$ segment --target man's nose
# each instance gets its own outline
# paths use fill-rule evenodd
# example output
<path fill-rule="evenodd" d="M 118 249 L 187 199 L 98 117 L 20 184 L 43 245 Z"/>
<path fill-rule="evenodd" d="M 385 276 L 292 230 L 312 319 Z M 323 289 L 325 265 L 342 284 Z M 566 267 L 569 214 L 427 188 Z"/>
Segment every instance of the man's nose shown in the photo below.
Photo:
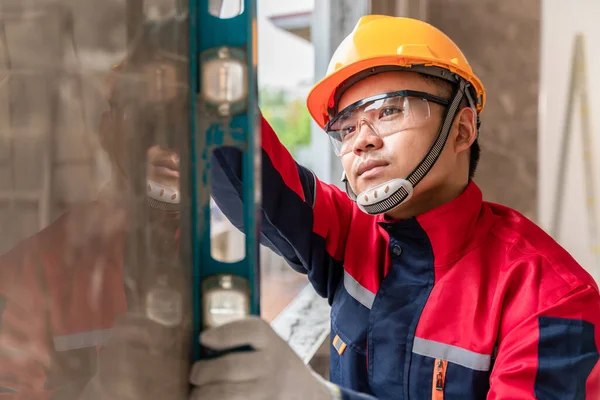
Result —
<path fill-rule="evenodd" d="M 359 155 L 363 152 L 371 151 L 379 149 L 383 146 L 383 141 L 381 137 L 377 134 L 375 129 L 369 121 L 365 119 L 361 119 L 358 124 L 357 128 L 358 132 L 353 148 L 353 152 L 358 155 Z"/>

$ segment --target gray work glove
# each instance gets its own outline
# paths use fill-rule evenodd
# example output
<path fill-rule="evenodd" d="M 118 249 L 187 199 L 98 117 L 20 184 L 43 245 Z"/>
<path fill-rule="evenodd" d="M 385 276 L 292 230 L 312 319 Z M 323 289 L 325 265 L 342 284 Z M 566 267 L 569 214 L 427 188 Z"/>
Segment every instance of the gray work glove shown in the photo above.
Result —
<path fill-rule="evenodd" d="M 321 378 L 308 367 L 303 362 L 289 346 L 264 320 L 254 317 L 250 317 L 203 332 L 200 339 L 203 345 L 215 350 L 224 350 L 244 346 L 251 346 L 256 351 L 235 352 L 213 359 L 200 361 L 194 364 L 190 376 L 190 382 L 196 387 L 192 392 L 192 400 L 257 400 L 262 399 L 309 400 L 329 400 L 342 399 L 338 387 Z"/>
<path fill-rule="evenodd" d="M 171 349 L 164 349 L 164 344 L 172 341 L 173 331 L 143 317 L 131 314 L 125 314 L 119 318 L 107 342 L 100 351 L 99 356 L 97 373 L 84 390 L 80 400 L 98 400 L 102 399 L 127 400 L 162 400 L 166 399 L 183 400 L 189 398 L 189 361 L 186 357 L 186 353 L 179 354 Z"/>

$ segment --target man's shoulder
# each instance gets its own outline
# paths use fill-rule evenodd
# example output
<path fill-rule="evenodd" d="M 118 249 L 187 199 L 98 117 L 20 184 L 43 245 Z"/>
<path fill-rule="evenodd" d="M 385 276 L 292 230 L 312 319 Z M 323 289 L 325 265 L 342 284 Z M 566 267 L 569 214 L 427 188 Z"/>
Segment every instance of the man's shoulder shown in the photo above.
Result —
<path fill-rule="evenodd" d="M 495 222 L 489 234 L 499 242 L 504 254 L 499 266 L 502 274 L 514 275 L 523 280 L 535 280 L 539 290 L 544 291 L 567 292 L 583 286 L 591 286 L 596 287 L 595 281 L 585 268 L 579 264 L 569 252 L 539 226 L 521 213 L 508 207 L 492 203 L 486 203 L 495 217 Z"/>
<path fill-rule="evenodd" d="M 35 234 L 18 242 L 14 247 L 5 254 L 0 256 L 0 264 L 5 260 L 11 260 L 35 257 L 35 255 L 43 258 L 51 253 L 63 251 L 66 247 L 75 248 L 92 245 L 96 240 L 124 230 L 127 223 L 126 216 L 122 208 L 106 202 L 94 201 L 76 206 L 67 211 L 46 227 Z"/>

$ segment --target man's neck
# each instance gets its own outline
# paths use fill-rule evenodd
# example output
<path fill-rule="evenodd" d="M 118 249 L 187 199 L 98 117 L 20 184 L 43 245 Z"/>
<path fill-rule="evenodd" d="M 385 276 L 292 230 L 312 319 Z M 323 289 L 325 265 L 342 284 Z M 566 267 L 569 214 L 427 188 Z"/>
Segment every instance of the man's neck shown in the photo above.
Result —
<path fill-rule="evenodd" d="M 462 194 L 468 185 L 469 180 L 464 180 L 450 182 L 443 185 L 431 188 L 424 192 L 419 193 L 411 198 L 408 202 L 386 213 L 385 218 L 392 220 L 399 220 L 406 219 L 423 214 L 455 199 Z"/>

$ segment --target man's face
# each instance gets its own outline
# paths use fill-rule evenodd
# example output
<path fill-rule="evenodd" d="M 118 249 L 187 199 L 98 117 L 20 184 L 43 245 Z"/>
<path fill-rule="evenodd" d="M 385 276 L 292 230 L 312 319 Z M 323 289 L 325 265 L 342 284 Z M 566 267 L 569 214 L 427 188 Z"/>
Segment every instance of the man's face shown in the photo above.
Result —
<path fill-rule="evenodd" d="M 371 120 L 382 116 L 371 113 L 367 118 L 370 122 L 357 125 L 351 148 L 341 158 L 345 173 L 355 193 L 360 193 L 377 185 L 396 178 L 405 178 L 412 172 L 427 153 L 438 133 L 445 110 L 443 106 L 431 101 L 427 102 L 430 111 L 429 117 L 414 126 L 389 135 L 376 135 L 370 126 Z M 342 110 L 353 103 L 375 95 L 404 90 L 413 90 L 440 96 L 439 88 L 415 73 L 405 72 L 387 72 L 368 77 L 351 86 L 340 98 L 338 110 Z M 452 155 L 444 150 L 435 166 L 417 188 L 422 190 L 444 179 L 444 168 L 451 167 Z M 371 126 L 377 126 L 376 122 Z"/>
<path fill-rule="evenodd" d="M 118 74 L 114 87 L 111 108 L 105 127 L 101 128 L 104 147 L 113 160 L 113 167 L 117 168 L 126 185 L 138 179 L 142 182 L 150 180 L 175 190 L 180 190 L 180 157 L 175 149 L 182 145 L 187 137 L 188 110 L 186 93 L 173 68 L 167 69 L 156 68 L 144 73 L 137 71 L 133 74 Z M 163 75 L 167 78 L 155 84 L 153 71 L 166 71 Z M 137 76 L 137 80 L 131 79 L 130 75 Z"/>
<path fill-rule="evenodd" d="M 167 123 L 161 128 L 164 132 L 163 138 L 157 138 L 154 133 L 157 128 L 153 123 L 147 123 L 148 118 L 134 118 L 133 115 L 140 116 L 137 110 L 131 112 L 125 108 L 118 108 L 106 117 L 107 121 L 102 129 L 102 141 L 105 149 L 113 161 L 113 168 L 118 168 L 118 174 L 127 186 L 136 179 L 153 181 L 176 190 L 180 190 L 180 157 L 176 150 L 167 142 L 177 140 L 176 135 L 185 135 L 185 131 L 181 131 L 187 120 L 179 115 L 175 117 L 182 120 L 176 124 Z M 172 135 L 171 140 L 165 140 L 165 135 Z M 175 114 L 169 114 L 169 120 Z M 176 125 L 182 125 L 179 129 Z"/>
<path fill-rule="evenodd" d="M 151 180 L 176 190 L 180 190 L 180 174 L 179 170 L 180 166 L 180 160 L 179 156 L 174 150 L 155 145 L 149 148 L 147 152 L 147 179 Z"/>

